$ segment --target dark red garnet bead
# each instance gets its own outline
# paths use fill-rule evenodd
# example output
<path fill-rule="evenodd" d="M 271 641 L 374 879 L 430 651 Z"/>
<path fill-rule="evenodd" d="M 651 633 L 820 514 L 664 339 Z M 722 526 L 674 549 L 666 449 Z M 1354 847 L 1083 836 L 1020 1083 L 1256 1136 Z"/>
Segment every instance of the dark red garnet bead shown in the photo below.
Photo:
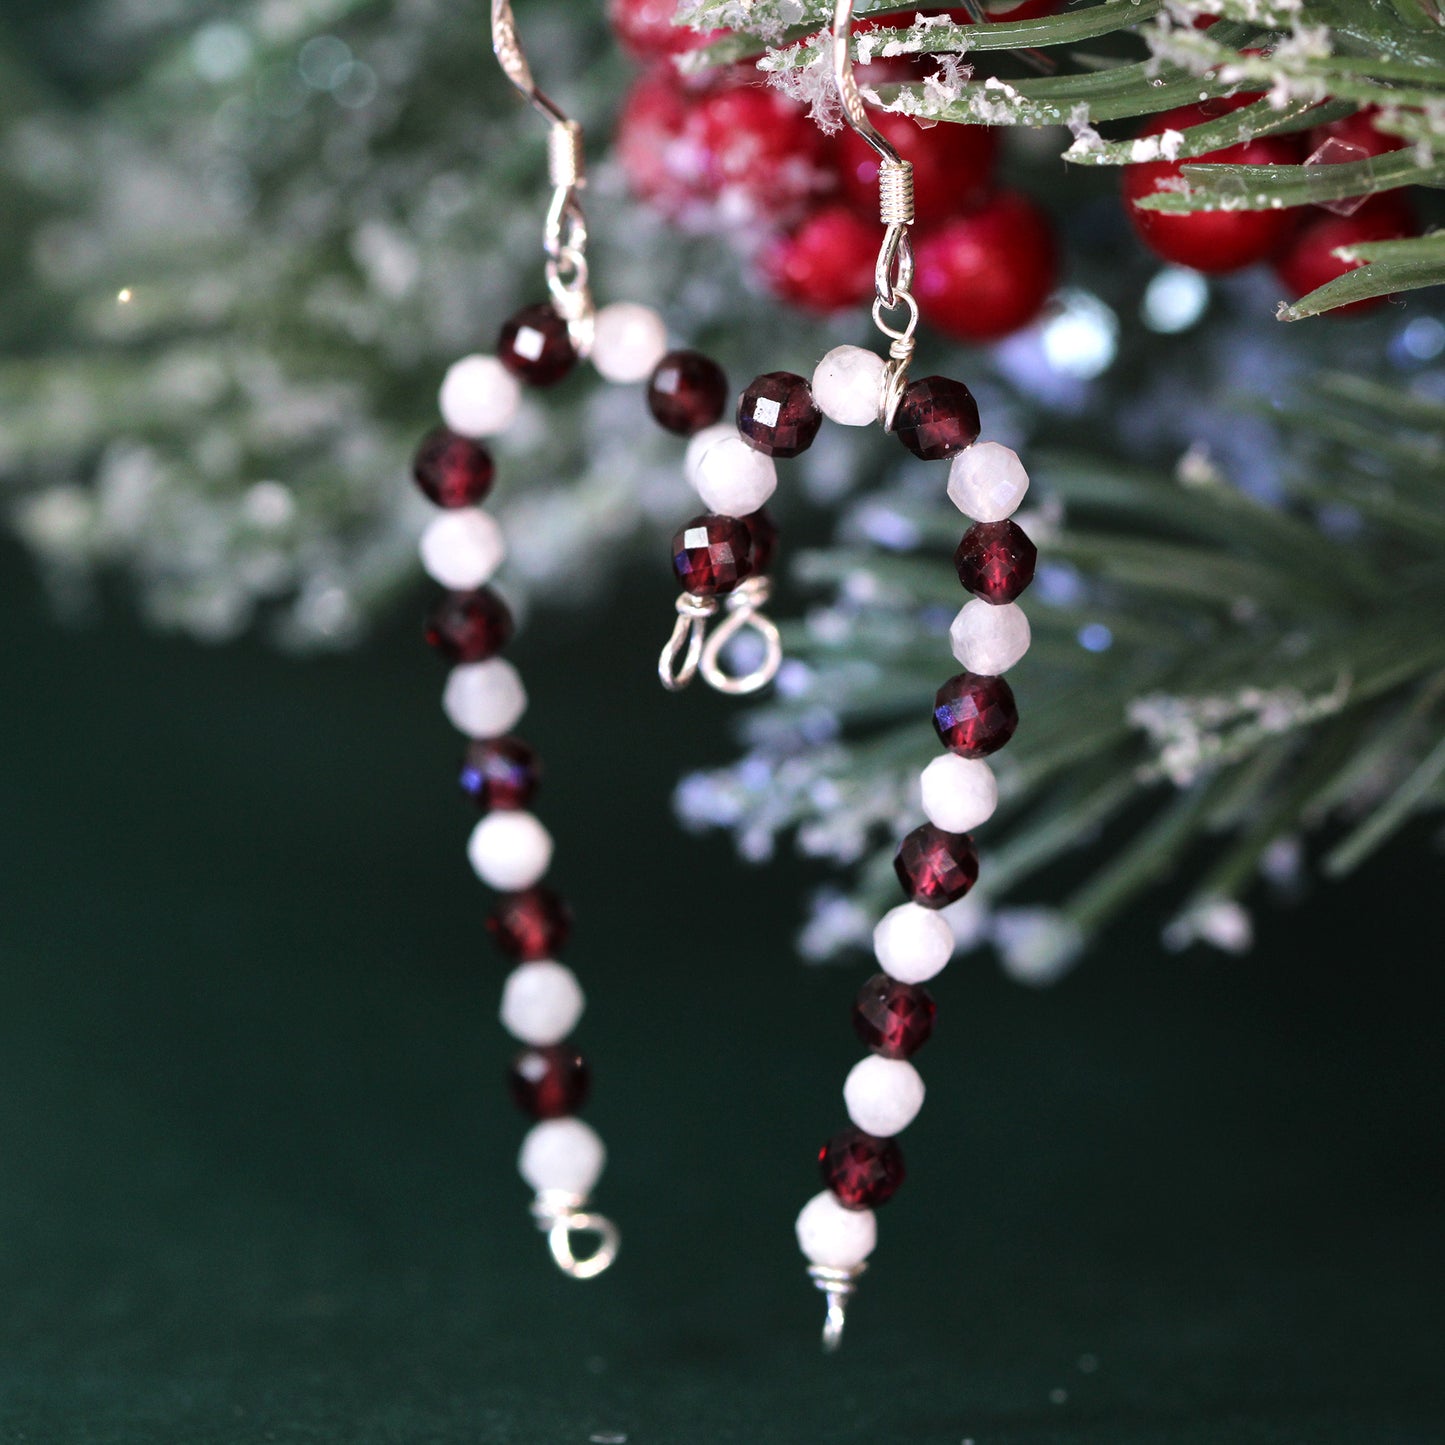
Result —
<path fill-rule="evenodd" d="M 575 1114 L 584 1106 L 590 1090 L 590 1069 L 583 1055 L 567 1044 L 525 1049 L 516 1055 L 509 1070 L 508 1083 L 512 1099 L 518 1108 L 535 1119 L 553 1119 Z"/>
<path fill-rule="evenodd" d="M 698 352 L 685 350 L 669 353 L 659 362 L 652 375 L 648 391 L 648 404 L 654 418 L 666 430 L 688 437 L 720 420 L 727 405 L 728 387 L 725 373 L 714 361 Z"/>
<path fill-rule="evenodd" d="M 510 610 L 499 596 L 489 588 L 483 587 L 473 591 L 449 593 L 443 597 L 427 621 L 424 635 L 428 644 L 449 661 L 469 663 L 481 661 L 493 656 L 505 647 L 513 635 L 514 623 Z"/>
<path fill-rule="evenodd" d="M 878 1138 L 855 1128 L 849 1128 L 836 1135 L 822 1147 L 819 1157 L 823 1181 L 844 1207 L 857 1210 L 877 1207 L 890 1199 L 904 1181 L 905 1170 L 902 1152 L 895 1140 Z"/>
<path fill-rule="evenodd" d="M 698 596 L 710 597 L 730 592 L 751 573 L 752 537 L 746 524 L 742 519 L 718 515 L 702 515 L 690 520 L 673 538 L 673 564 L 675 573 L 684 590 Z"/>
<path fill-rule="evenodd" d="M 894 430 L 905 446 L 922 460 L 940 460 L 955 457 L 976 441 L 980 433 L 980 419 L 976 401 L 963 383 L 945 377 L 931 376 L 911 383 L 905 390 L 895 418 Z"/>
<path fill-rule="evenodd" d="M 511 373 L 528 385 L 544 387 L 557 383 L 571 371 L 578 359 L 566 322 L 551 305 L 537 304 L 522 309 L 504 323 L 497 344 L 497 357 Z"/>
<path fill-rule="evenodd" d="M 903 983 L 882 972 L 871 977 L 858 992 L 853 1011 L 853 1024 L 858 1037 L 874 1052 L 888 1059 L 908 1059 L 931 1038 L 936 1016 L 936 1004 L 931 994 L 920 986 Z"/>
<path fill-rule="evenodd" d="M 437 506 L 453 509 L 480 503 L 491 492 L 495 474 L 495 466 L 489 450 L 480 442 L 459 435 L 444 427 L 433 431 L 421 442 L 413 462 L 413 475 L 420 490 Z"/>
<path fill-rule="evenodd" d="M 776 554 L 779 532 L 776 523 L 768 510 L 764 508 L 743 518 L 751 538 L 750 565 L 750 575 L 763 576 L 769 573 Z"/>
<path fill-rule="evenodd" d="M 811 446 L 822 423 L 822 414 L 814 401 L 810 384 L 803 377 L 787 372 L 774 372 L 758 376 L 743 394 L 738 404 L 737 429 L 744 441 L 754 449 L 773 457 L 791 458 L 799 455 Z"/>
<path fill-rule="evenodd" d="M 895 872 L 909 900 L 929 909 L 940 909 L 964 897 L 977 881 L 979 866 L 977 855 L 970 835 L 944 832 L 931 823 L 926 823 L 904 837 L 894 861 Z"/>
<path fill-rule="evenodd" d="M 460 773 L 460 783 L 463 790 L 483 811 L 527 809 L 537 792 L 541 777 L 541 765 L 536 753 L 528 744 L 514 737 L 505 736 L 500 738 L 470 741 L 466 750 Z"/>
<path fill-rule="evenodd" d="M 572 934 L 573 916 L 570 908 L 560 896 L 546 886 L 534 888 L 501 896 L 484 923 L 496 946 L 503 954 L 520 961 L 555 960 L 564 950 Z"/>
<path fill-rule="evenodd" d="M 936 692 L 934 724 L 939 737 L 949 751 L 968 758 L 980 758 L 996 752 L 1010 740 L 1018 724 L 1018 711 L 1011 689 L 1003 677 L 985 676 L 965 672 L 951 678 Z"/>
<path fill-rule="evenodd" d="M 1006 604 L 1015 601 L 1034 579 L 1038 550 L 1022 529 L 1011 520 L 997 522 L 975 524 L 964 536 L 955 553 L 954 562 L 960 581 L 966 590 L 993 604 Z"/>

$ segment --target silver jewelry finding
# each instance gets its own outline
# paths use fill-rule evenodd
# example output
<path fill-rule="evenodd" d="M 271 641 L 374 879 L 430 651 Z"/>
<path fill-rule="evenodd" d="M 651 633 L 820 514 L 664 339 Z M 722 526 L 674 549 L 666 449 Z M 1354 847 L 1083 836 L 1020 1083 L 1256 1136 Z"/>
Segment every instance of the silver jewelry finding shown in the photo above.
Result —
<path fill-rule="evenodd" d="M 670 637 L 659 658 L 658 671 L 663 687 L 669 691 L 678 691 L 688 686 L 696 675 L 701 662 L 706 638 L 706 624 L 719 610 L 715 599 L 684 592 L 676 600 L 677 619 Z"/>
<path fill-rule="evenodd" d="M 711 632 L 701 654 L 700 670 L 707 684 L 720 693 L 737 696 L 748 695 L 761 689 L 775 678 L 783 661 L 782 641 L 777 626 L 761 610 L 769 600 L 771 589 L 770 581 L 765 575 L 746 579 L 726 598 L 727 618 Z M 744 675 L 729 674 L 721 664 L 721 655 L 729 643 L 743 631 L 750 628 L 759 635 L 764 645 L 764 654 L 758 665 Z"/>
<path fill-rule="evenodd" d="M 586 1197 L 561 1191 L 541 1191 L 535 1197 L 531 1210 L 539 1229 L 546 1234 L 550 1251 L 559 1269 L 571 1278 L 586 1280 L 599 1276 L 612 1265 L 620 1248 L 620 1233 L 614 1223 L 605 1216 L 585 1211 Z M 574 1246 L 578 1236 L 591 1236 L 597 1243 L 590 1252 L 578 1253 Z"/>
<path fill-rule="evenodd" d="M 808 1272 L 818 1289 L 825 1295 L 827 1310 L 822 1336 L 822 1348 L 826 1354 L 833 1354 L 841 1345 L 846 1321 L 847 1304 L 856 1291 L 858 1279 L 868 1267 L 865 1262 L 849 1268 L 837 1268 L 819 1265 L 810 1266 Z"/>

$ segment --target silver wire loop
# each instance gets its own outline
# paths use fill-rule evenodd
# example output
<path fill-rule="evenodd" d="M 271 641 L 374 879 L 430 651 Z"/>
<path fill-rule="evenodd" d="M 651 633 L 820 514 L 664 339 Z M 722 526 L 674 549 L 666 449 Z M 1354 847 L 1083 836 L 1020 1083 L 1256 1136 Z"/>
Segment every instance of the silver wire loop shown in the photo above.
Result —
<path fill-rule="evenodd" d="M 808 1272 L 816 1287 L 825 1295 L 826 1313 L 822 1336 L 822 1347 L 825 1354 L 834 1354 L 841 1345 L 845 1329 L 847 1304 L 857 1289 L 858 1280 L 867 1268 L 866 1262 L 851 1268 L 839 1268 L 817 1265 L 810 1266 Z"/>
<path fill-rule="evenodd" d="M 658 671 L 662 686 L 669 691 L 680 691 L 691 683 L 699 669 L 706 639 L 706 626 L 709 619 L 716 615 L 718 608 L 717 600 L 683 592 L 676 601 L 677 620 L 670 637 L 659 658 Z"/>
<path fill-rule="evenodd" d="M 543 238 L 546 279 L 551 300 L 559 315 L 567 322 L 572 346 L 584 359 L 590 352 L 594 336 L 595 305 L 590 291 L 586 256 L 587 228 L 579 194 L 586 186 L 582 128 L 537 87 L 518 35 L 511 0 L 491 0 L 493 50 L 504 73 L 525 99 L 548 121 L 548 164 L 553 193 L 546 219 Z"/>
<path fill-rule="evenodd" d="M 877 152 L 881 161 L 879 173 L 880 217 L 886 228 L 875 268 L 874 323 L 890 342 L 889 357 L 880 404 L 880 422 L 887 431 L 892 431 L 907 382 L 920 312 L 911 290 L 914 278 L 915 260 L 909 227 L 915 219 L 914 191 L 912 167 L 873 125 L 858 89 L 851 54 L 854 0 L 835 0 L 831 34 L 833 75 L 844 114 L 851 128 Z M 900 326 L 893 325 L 883 314 L 907 308 L 907 320 Z"/>
<path fill-rule="evenodd" d="M 533 1199 L 532 1212 L 539 1229 L 546 1234 L 550 1252 L 559 1269 L 569 1277 L 581 1280 L 596 1278 L 612 1265 L 620 1249 L 620 1232 L 614 1223 L 605 1216 L 585 1211 L 586 1197 L 559 1191 L 542 1191 Z M 590 1236 L 597 1242 L 591 1251 L 579 1253 L 575 1247 L 575 1236 Z"/>
<path fill-rule="evenodd" d="M 775 679 L 783 660 L 783 647 L 778 628 L 761 610 L 769 601 L 771 589 L 768 577 L 753 577 L 745 580 L 726 598 L 727 618 L 710 633 L 701 655 L 700 670 L 707 684 L 716 691 L 731 696 L 748 695 L 759 690 Z M 748 673 L 737 675 L 728 673 L 721 664 L 721 654 L 733 639 L 749 627 L 760 636 L 764 644 L 764 654 L 760 663 Z"/>

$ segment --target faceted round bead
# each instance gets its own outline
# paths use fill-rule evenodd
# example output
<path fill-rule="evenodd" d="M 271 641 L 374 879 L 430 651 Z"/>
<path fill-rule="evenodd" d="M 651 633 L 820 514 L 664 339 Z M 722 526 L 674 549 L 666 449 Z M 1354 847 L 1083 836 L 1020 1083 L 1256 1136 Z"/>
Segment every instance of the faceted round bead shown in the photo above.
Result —
<path fill-rule="evenodd" d="M 652 308 L 633 302 L 616 302 L 603 307 L 596 315 L 594 338 L 590 358 L 594 367 L 605 380 L 618 384 L 636 383 L 648 378 L 667 351 L 667 329 L 662 317 Z"/>
<path fill-rule="evenodd" d="M 728 593 L 750 574 L 752 539 L 745 522 L 738 518 L 714 515 L 694 517 L 673 538 L 673 564 L 675 573 L 684 590 L 698 596 L 715 596 Z"/>
<path fill-rule="evenodd" d="M 979 599 L 972 599 L 960 610 L 949 629 L 953 653 L 961 665 L 971 672 L 984 675 L 999 675 L 1009 670 L 1025 656 L 1031 644 L 1031 629 L 1025 612 L 1016 604 L 995 604 Z"/>
<path fill-rule="evenodd" d="M 455 362 L 447 371 L 439 395 L 439 407 L 443 420 L 452 431 L 465 437 L 478 438 L 499 434 L 507 429 L 516 418 L 521 404 L 521 391 L 517 380 L 494 356 L 472 355 Z"/>
<path fill-rule="evenodd" d="M 697 487 L 703 460 L 710 449 L 717 444 L 738 440 L 735 424 L 728 422 L 721 422 L 704 428 L 689 439 L 684 457 L 683 470 L 685 479 L 690 486 Z"/>
<path fill-rule="evenodd" d="M 514 1057 L 508 1073 L 509 1090 L 515 1106 L 535 1119 L 556 1119 L 579 1113 L 590 1092 L 590 1069 L 582 1053 L 564 1044 L 523 1050 Z"/>
<path fill-rule="evenodd" d="M 590 1126 L 575 1118 L 544 1120 L 533 1126 L 524 1140 L 518 1162 L 519 1171 L 526 1182 L 536 1191 L 555 1191 L 584 1198 L 589 1195 L 606 1165 L 606 1149 L 601 1139 Z"/>
<path fill-rule="evenodd" d="M 648 404 L 654 418 L 664 429 L 688 437 L 720 421 L 727 404 L 728 388 L 725 374 L 715 362 L 698 352 L 685 350 L 670 353 L 663 358 L 652 374 L 648 392 Z"/>
<path fill-rule="evenodd" d="M 948 965 L 956 944 L 955 936 L 949 922 L 937 912 L 912 903 L 904 903 L 887 912 L 874 928 L 873 939 L 875 955 L 886 974 L 904 983 L 919 984 L 933 978 Z"/>
<path fill-rule="evenodd" d="M 712 513 L 730 517 L 743 517 L 757 511 L 772 496 L 777 484 L 776 466 L 771 457 L 750 447 L 735 431 L 731 436 L 718 440 L 704 451 L 697 464 L 694 483 L 703 502 Z"/>
<path fill-rule="evenodd" d="M 1018 710 L 1011 690 L 1004 678 L 964 672 L 951 678 L 937 691 L 934 712 L 935 731 L 949 751 L 967 758 L 980 758 L 994 753 L 1008 742 L 1018 725 Z"/>
<path fill-rule="evenodd" d="M 825 1190 L 808 1201 L 797 1218 L 795 1228 L 800 1250 L 811 1264 L 834 1269 L 852 1269 L 862 1264 L 877 1246 L 876 1217 L 867 1209 L 850 1210 L 844 1207 L 832 1192 Z"/>
<path fill-rule="evenodd" d="M 418 548 L 424 569 L 431 578 L 450 590 L 471 590 L 488 582 L 505 559 L 506 545 L 500 526 L 490 514 L 472 506 L 444 511 L 435 516 L 422 533 Z"/>
<path fill-rule="evenodd" d="M 467 847 L 468 857 L 479 878 L 490 887 L 500 891 L 512 892 L 532 887 L 545 875 L 552 861 L 554 843 L 549 831 L 535 816 L 525 810 L 506 810 L 488 813 L 473 828 Z"/>
<path fill-rule="evenodd" d="M 855 1001 L 853 1016 L 854 1029 L 860 1039 L 877 1054 L 889 1059 L 908 1059 L 930 1039 L 935 1024 L 936 1002 L 925 988 L 900 982 L 880 972 L 869 979 L 860 990 Z"/>
<path fill-rule="evenodd" d="M 851 1123 L 867 1134 L 881 1138 L 892 1138 L 903 1131 L 918 1115 L 925 1099 L 926 1087 L 916 1068 L 906 1060 L 892 1060 L 870 1054 L 851 1069 L 845 1083 L 843 1092 Z"/>
<path fill-rule="evenodd" d="M 975 524 L 965 535 L 954 555 L 955 569 L 964 588 L 987 602 L 1001 604 L 1014 602 L 1034 579 L 1037 560 L 1037 549 L 1022 529 L 1011 520 Z"/>
<path fill-rule="evenodd" d="M 509 372 L 528 385 L 544 387 L 557 383 L 571 371 L 578 359 L 566 322 L 551 305 L 537 304 L 522 309 L 504 323 L 498 341 L 498 358 Z"/>
<path fill-rule="evenodd" d="M 460 774 L 461 788 L 483 811 L 526 809 L 536 794 L 540 781 L 541 767 L 536 753 L 527 743 L 510 736 L 470 742 L 465 752 Z"/>
<path fill-rule="evenodd" d="M 765 576 L 770 572 L 777 550 L 779 530 L 770 513 L 764 508 L 742 518 L 748 529 L 751 538 L 750 565 L 750 576 Z"/>
<path fill-rule="evenodd" d="M 522 1043 L 541 1048 L 559 1044 L 573 1031 L 585 1010 L 585 997 L 575 975 L 564 965 L 548 960 L 522 962 L 504 982 L 499 1018 L 505 1029 Z"/>
<path fill-rule="evenodd" d="M 742 395 L 738 406 L 737 423 L 739 434 L 748 445 L 770 457 L 793 458 L 808 450 L 815 438 L 822 423 L 822 413 L 815 402 L 810 385 L 803 377 L 787 372 L 774 372 L 758 376 Z"/>
<path fill-rule="evenodd" d="M 477 441 L 442 427 L 432 431 L 420 445 L 413 461 L 413 475 L 419 488 L 428 499 L 438 506 L 448 509 L 465 507 L 481 502 L 491 491 L 495 474 L 494 462 L 488 448 Z"/>
<path fill-rule="evenodd" d="M 911 901 L 927 908 L 940 909 L 966 896 L 977 880 L 980 863 L 969 835 L 945 832 L 928 822 L 904 837 L 894 861 L 894 867 L 905 894 Z"/>
<path fill-rule="evenodd" d="M 871 350 L 851 345 L 842 345 L 828 352 L 817 365 L 812 382 L 813 397 L 824 415 L 837 423 L 853 426 L 873 425 L 879 418 L 886 365 L 883 357 Z"/>
<path fill-rule="evenodd" d="M 959 510 L 976 521 L 988 523 L 1000 522 L 1011 516 L 1021 503 L 1029 487 L 1028 475 L 1016 453 L 1000 444 L 989 442 L 970 447 L 951 464 L 947 493 Z"/>
<path fill-rule="evenodd" d="M 856 1210 L 871 1209 L 886 1203 L 903 1183 L 906 1171 L 901 1150 L 894 1140 L 874 1137 L 856 1128 L 849 1128 L 832 1137 L 820 1150 L 819 1161 L 824 1183 L 844 1208 Z"/>
<path fill-rule="evenodd" d="M 495 945 L 504 955 L 523 961 L 551 960 L 564 952 L 572 934 L 573 918 L 571 909 L 560 895 L 545 886 L 506 894 L 499 898 L 484 923 Z"/>
<path fill-rule="evenodd" d="M 928 764 L 919 777 L 923 811 L 931 823 L 948 833 L 966 833 L 986 822 L 995 812 L 998 802 L 998 783 L 988 764 L 979 759 L 964 758 L 953 753 L 945 753 Z"/>
<path fill-rule="evenodd" d="M 450 722 L 468 738 L 497 738 L 511 731 L 526 711 L 527 695 L 519 674 L 509 662 L 501 658 L 493 658 L 478 663 L 458 664 L 449 674 L 443 695 L 443 709 Z"/>
<path fill-rule="evenodd" d="M 513 616 L 504 601 L 490 588 L 483 587 L 473 591 L 450 593 L 441 600 L 427 621 L 424 635 L 428 644 L 450 661 L 469 663 L 482 661 L 493 656 L 507 645 L 514 632 Z"/>
<path fill-rule="evenodd" d="M 980 420 L 976 402 L 966 386 L 960 382 L 940 376 L 931 376 L 911 383 L 905 390 L 897 412 L 894 429 L 900 440 L 911 451 L 922 460 L 941 460 L 957 456 L 977 440 L 980 430 Z"/>

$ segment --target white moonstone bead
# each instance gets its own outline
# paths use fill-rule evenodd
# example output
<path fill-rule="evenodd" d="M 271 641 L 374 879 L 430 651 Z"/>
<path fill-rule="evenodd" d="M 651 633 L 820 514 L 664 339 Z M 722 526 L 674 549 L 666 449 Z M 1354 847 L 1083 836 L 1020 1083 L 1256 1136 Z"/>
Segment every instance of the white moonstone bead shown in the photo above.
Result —
<path fill-rule="evenodd" d="M 698 460 L 694 485 L 711 513 L 744 518 L 761 508 L 773 494 L 777 484 L 776 467 L 772 457 L 753 449 L 734 432 L 732 436 L 720 439 L 704 451 Z"/>
<path fill-rule="evenodd" d="M 812 1197 L 797 1217 L 796 1232 L 801 1251 L 812 1264 L 830 1268 L 849 1269 L 863 1263 L 874 1250 L 877 1238 L 876 1220 L 872 1210 L 852 1210 L 844 1208 L 829 1190 Z"/>
<path fill-rule="evenodd" d="M 498 891 L 511 892 L 532 887 L 545 875 L 553 857 L 553 841 L 547 829 L 533 814 L 520 810 L 499 810 L 489 814 L 475 825 L 468 843 L 468 857 L 481 880 Z"/>
<path fill-rule="evenodd" d="M 595 1130 L 579 1119 L 569 1117 L 544 1121 L 535 1125 L 524 1138 L 517 1166 L 524 1180 L 536 1191 L 554 1190 L 583 1197 L 588 1196 L 603 1172 L 606 1161 L 605 1146 Z"/>
<path fill-rule="evenodd" d="M 997 443 L 985 442 L 971 445 L 951 463 L 948 493 L 952 501 L 965 515 L 979 522 L 997 522 L 1009 518 L 1021 503 L 1028 489 L 1029 479 L 1020 459 L 1012 450 Z"/>
<path fill-rule="evenodd" d="M 505 541 L 500 527 L 493 516 L 477 508 L 458 508 L 442 511 L 430 522 L 420 538 L 419 551 L 423 565 L 429 576 L 449 590 L 464 591 L 481 586 L 493 576 L 506 554 Z"/>
<path fill-rule="evenodd" d="M 527 705 L 526 691 L 517 670 L 506 659 L 494 658 L 482 662 L 457 665 L 449 674 L 443 694 L 443 709 L 450 722 L 467 737 L 479 739 L 496 738 L 510 732 L 525 712 Z"/>
<path fill-rule="evenodd" d="M 922 1106 L 926 1090 L 922 1078 L 912 1064 L 905 1060 L 893 1060 L 872 1054 L 858 1063 L 848 1074 L 844 1087 L 844 1099 L 851 1121 L 864 1132 L 880 1137 L 891 1137 L 901 1132 L 916 1117 Z"/>
<path fill-rule="evenodd" d="M 1012 603 L 997 605 L 976 598 L 963 606 L 951 625 L 950 634 L 953 654 L 969 672 L 990 676 L 1000 675 L 1015 665 L 1028 651 L 1031 640 L 1030 626 L 1022 608 Z"/>
<path fill-rule="evenodd" d="M 873 931 L 875 955 L 884 971 L 901 982 L 914 984 L 925 982 L 940 973 L 950 960 L 955 940 L 950 926 L 937 912 L 913 903 L 907 903 L 896 907 L 884 915 Z"/>
<path fill-rule="evenodd" d="M 618 302 L 603 307 L 596 315 L 591 360 L 598 373 L 607 381 L 621 384 L 634 383 L 648 378 L 669 348 L 667 330 L 662 317 L 650 307 L 638 303 Z"/>
<path fill-rule="evenodd" d="M 503 989 L 500 1018 L 505 1029 L 517 1040 L 535 1047 L 547 1047 L 561 1042 L 573 1032 L 584 1011 L 585 996 L 573 972 L 561 963 L 544 960 L 521 964 L 508 976 Z"/>
<path fill-rule="evenodd" d="M 717 443 L 739 437 L 734 423 L 728 422 L 719 422 L 698 432 L 689 440 L 684 459 L 683 468 L 686 481 L 696 489 L 698 483 L 699 468 L 705 454 Z"/>
<path fill-rule="evenodd" d="M 967 759 L 951 753 L 946 753 L 930 762 L 920 776 L 923 810 L 929 821 L 945 833 L 968 833 L 988 820 L 996 810 L 998 799 L 997 781 L 989 765 L 980 759 Z"/>
<path fill-rule="evenodd" d="M 874 352 L 857 346 L 843 345 L 828 352 L 816 367 L 812 382 L 813 399 L 825 416 L 838 423 L 854 426 L 871 425 L 879 421 L 885 366 L 884 358 Z"/>
<path fill-rule="evenodd" d="M 471 355 L 450 366 L 442 384 L 439 401 L 442 417 L 448 427 L 463 436 L 478 438 L 496 435 L 506 430 L 516 418 L 521 402 L 521 385 L 494 356 Z"/>

